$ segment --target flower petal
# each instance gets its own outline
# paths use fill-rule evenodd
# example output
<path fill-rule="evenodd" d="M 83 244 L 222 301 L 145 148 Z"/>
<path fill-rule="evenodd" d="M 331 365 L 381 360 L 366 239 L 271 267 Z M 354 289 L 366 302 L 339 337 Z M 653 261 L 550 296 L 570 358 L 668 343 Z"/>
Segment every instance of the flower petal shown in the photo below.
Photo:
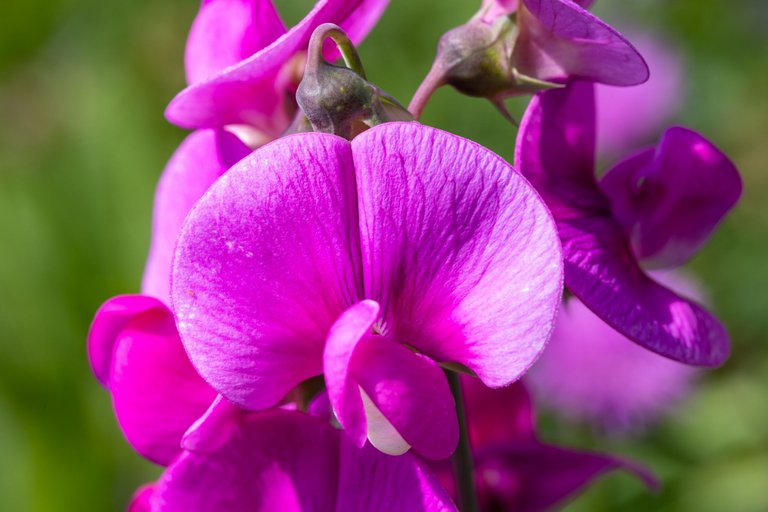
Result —
<path fill-rule="evenodd" d="M 142 282 L 142 292 L 169 304 L 171 264 L 176 243 L 183 221 L 192 207 L 216 179 L 238 161 L 252 151 L 234 135 L 223 130 L 201 130 L 193 133 L 186 138 L 168 162 L 158 185 L 155 197 L 152 232 L 152 243 Z"/>
<path fill-rule="evenodd" d="M 513 57 L 517 70 L 525 75 L 548 81 L 584 80 L 612 85 L 631 86 L 647 81 L 649 74 L 648 67 L 636 49 L 620 34 L 601 20 L 570 0 L 522 0 L 518 13 L 518 23 L 520 33 L 516 42 Z"/>
<path fill-rule="evenodd" d="M 171 312 L 161 304 L 156 307 L 133 316 L 115 337 L 114 352 L 109 384 L 117 419 L 129 443 L 141 454 L 150 460 L 163 465 L 169 464 L 181 450 L 180 442 L 183 434 L 206 410 L 215 397 L 215 393 L 199 376 L 189 361 L 178 336 Z"/>
<path fill-rule="evenodd" d="M 673 127 L 664 133 L 658 145 L 622 162 L 609 171 L 600 182 L 601 188 L 610 199 L 614 216 L 622 226 L 638 259 L 653 267 L 672 267 L 681 265 L 691 258 L 709 237 L 725 215 L 737 202 L 742 190 L 741 178 L 734 164 L 716 147 L 696 132 L 680 127 Z"/>
<path fill-rule="evenodd" d="M 188 83 L 195 84 L 252 55 L 282 36 L 286 31 L 272 0 L 204 0 L 192 26 L 187 42 L 185 56 L 185 64 Z"/>
<path fill-rule="evenodd" d="M 151 512 L 151 502 L 155 489 L 155 483 L 150 483 L 142 486 L 135 492 L 127 508 L 127 512 Z"/>
<path fill-rule="evenodd" d="M 196 83 L 185 89 L 171 102 L 166 111 L 166 117 L 173 123 L 186 128 L 219 127 L 230 124 L 247 124 L 272 135 L 277 135 L 287 127 L 289 120 L 286 112 L 282 112 L 284 95 L 297 85 L 279 76 L 283 67 L 300 52 L 305 51 L 313 30 L 322 23 L 336 23 L 348 32 L 353 42 L 358 43 L 383 12 L 389 0 L 320 0 L 309 14 L 285 34 L 255 54 L 224 70 L 202 82 Z"/>
<path fill-rule="evenodd" d="M 489 509 L 512 510 L 519 512 L 542 512 L 581 490 L 594 479 L 608 472 L 618 469 L 624 469 L 635 475 L 651 488 L 658 487 L 656 479 L 649 471 L 631 462 L 615 457 L 566 449 L 534 442 L 490 446 L 476 455 L 478 492 L 482 507 Z"/>
<path fill-rule="evenodd" d="M 237 431 L 216 452 L 203 454 L 186 452 L 168 469 L 157 484 L 156 512 L 196 511 L 201 512 L 217 512 L 224 509 L 233 512 L 254 512 L 280 510 L 284 512 L 320 511 L 397 510 L 432 511 L 455 510 L 450 500 L 419 461 L 413 456 L 389 457 L 368 446 L 358 449 L 338 430 L 319 419 L 297 412 L 275 410 L 243 416 Z"/>
<path fill-rule="evenodd" d="M 352 141 L 360 208 L 360 229 L 366 296 L 382 304 L 383 330 L 391 339 L 410 345 L 438 362 L 458 362 L 470 368 L 487 384 L 498 388 L 518 378 L 535 361 L 551 331 L 562 290 L 559 242 L 549 212 L 529 184 L 503 160 L 485 148 L 454 135 L 414 123 L 387 123 L 363 133 Z"/>
<path fill-rule="evenodd" d="M 360 341 L 371 329 L 379 314 L 380 308 L 376 302 L 367 300 L 358 303 L 346 310 L 336 321 L 330 329 L 324 351 L 323 361 L 328 397 L 336 417 L 356 446 L 360 447 L 365 444 L 367 429 L 367 420 L 359 386 L 351 376 L 351 362 L 354 352 Z"/>
<path fill-rule="evenodd" d="M 641 270 L 629 248 L 620 227 L 612 217 L 608 200 L 599 189 L 586 164 L 594 156 L 594 98 L 591 85 L 576 83 L 564 89 L 541 93 L 532 101 L 521 125 L 516 153 L 518 166 L 542 195 L 556 219 L 565 259 L 565 285 L 602 319 L 631 340 L 661 355 L 689 364 L 707 366 L 718 366 L 726 359 L 729 351 L 727 334 L 721 324 L 698 304 L 679 296 L 652 280 Z"/>
<path fill-rule="evenodd" d="M 472 446 L 478 448 L 484 445 L 495 442 L 531 440 L 535 437 L 534 414 L 530 396 L 521 381 L 515 382 L 509 386 L 497 389 L 491 389 L 481 383 L 478 379 L 468 376 L 462 376 L 461 380 L 468 420 L 470 441 Z"/>
<path fill-rule="evenodd" d="M 106 387 L 109 387 L 110 375 L 112 371 L 113 355 L 118 337 L 127 324 L 140 314 L 156 309 L 165 309 L 163 303 L 152 297 L 141 295 L 124 295 L 109 299 L 101 306 L 95 315 L 89 330 L 87 342 L 88 355 L 91 368 L 99 382 Z"/>
<path fill-rule="evenodd" d="M 355 350 L 351 366 L 353 377 L 370 401 L 403 440 L 421 455 L 429 459 L 443 459 L 449 457 L 457 446 L 459 434 L 454 401 L 444 371 L 431 360 L 410 350 L 404 346 L 383 336 L 366 335 Z M 388 454 L 386 447 L 375 442 L 375 430 L 368 415 L 369 438 L 376 447 Z"/>
<path fill-rule="evenodd" d="M 262 409 L 274 405 L 295 385 L 322 372 L 322 352 L 327 332 L 341 312 L 361 295 L 356 279 L 358 235 L 353 167 L 349 143 L 338 137 L 321 134 L 301 134 L 285 137 L 258 150 L 235 166 L 213 185 L 193 209 L 182 229 L 173 266 L 172 301 L 182 339 L 194 365 L 214 388 L 232 402 L 246 409 Z"/>

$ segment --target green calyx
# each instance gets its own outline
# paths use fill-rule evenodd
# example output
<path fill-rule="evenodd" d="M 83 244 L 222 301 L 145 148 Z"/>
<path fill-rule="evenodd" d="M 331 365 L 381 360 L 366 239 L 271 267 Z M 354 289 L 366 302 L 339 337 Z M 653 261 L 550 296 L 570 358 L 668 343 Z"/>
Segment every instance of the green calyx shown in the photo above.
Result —
<path fill-rule="evenodd" d="M 325 24 L 317 28 L 311 38 L 305 72 L 296 94 L 297 103 L 314 131 L 332 133 L 351 140 L 354 136 L 370 127 L 389 121 L 413 119 L 404 107 L 388 94 L 366 80 L 364 68 L 356 50 L 347 36 L 337 25 Z M 342 56 L 347 67 L 337 66 L 329 63 L 323 58 L 322 51 L 324 41 L 329 38 L 333 40 Z"/>

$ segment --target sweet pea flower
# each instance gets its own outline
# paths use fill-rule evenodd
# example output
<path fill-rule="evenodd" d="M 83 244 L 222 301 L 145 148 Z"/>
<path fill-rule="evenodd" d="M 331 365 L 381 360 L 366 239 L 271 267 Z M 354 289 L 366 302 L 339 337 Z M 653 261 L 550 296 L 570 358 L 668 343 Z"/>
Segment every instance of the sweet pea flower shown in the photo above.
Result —
<path fill-rule="evenodd" d="M 632 462 L 613 456 L 576 450 L 544 443 L 538 439 L 535 430 L 535 416 L 529 393 L 520 381 L 502 389 L 489 389 L 472 377 L 462 377 L 462 384 L 466 405 L 470 440 L 474 456 L 476 480 L 481 512 L 508 510 L 518 512 L 544 512 L 574 496 L 596 478 L 606 473 L 620 469 L 629 471 L 653 489 L 657 486 L 656 480 L 647 470 Z M 433 464 L 446 489 L 453 490 L 455 485 L 449 465 L 443 463 Z"/>
<path fill-rule="evenodd" d="M 629 433 L 643 428 L 656 421 L 681 401 L 691 390 L 694 380 L 699 373 L 697 369 L 660 356 L 640 347 L 609 326 L 575 298 L 569 298 L 561 309 L 554 333 L 543 354 L 525 378 L 535 397 L 571 420 L 586 421 L 611 434 Z M 655 271 L 651 276 L 676 292 L 688 297 L 701 300 L 701 293 L 688 277 L 679 273 Z"/>
<path fill-rule="evenodd" d="M 563 247 L 565 262 L 565 284 L 586 306 L 621 334 L 644 347 L 669 358 L 692 365 L 713 366 L 721 364 L 729 355 L 728 335 L 717 319 L 695 302 L 680 296 L 655 281 L 642 270 L 640 263 L 656 266 L 678 264 L 688 259 L 703 243 L 723 216 L 735 203 L 740 195 L 741 183 L 737 170 L 724 154 L 699 134 L 683 128 L 672 128 L 666 131 L 657 146 L 641 152 L 618 164 L 598 182 L 595 177 L 595 112 L 593 88 L 590 84 L 575 83 L 564 89 L 542 92 L 533 99 L 522 122 L 516 149 L 516 165 L 538 190 L 554 215 Z"/>
<path fill-rule="evenodd" d="M 429 73 L 412 100 L 409 110 L 418 118 L 431 94 L 440 86 L 450 84 L 462 93 L 489 99 L 503 114 L 511 119 L 503 102 L 506 97 L 531 93 L 550 88 L 555 88 L 575 80 L 582 80 L 618 86 L 631 86 L 647 81 L 649 74 L 647 66 L 638 52 L 622 35 L 586 10 L 591 1 L 553 0 L 484 0 L 481 9 L 469 22 L 446 33 L 440 40 L 435 61 Z"/>
<path fill-rule="evenodd" d="M 204 0 L 190 33 L 186 53 L 187 78 L 190 85 L 173 99 L 166 111 L 167 120 L 184 128 L 218 128 L 230 125 L 245 126 L 274 138 L 286 129 L 295 111 L 293 96 L 303 69 L 302 59 L 313 30 L 322 23 L 334 23 L 342 27 L 354 43 L 359 43 L 378 20 L 389 0 L 319 0 L 309 14 L 288 31 L 283 24 L 271 0 Z M 327 55 L 330 61 L 338 55 L 330 46 Z"/>
<path fill-rule="evenodd" d="M 154 486 L 146 487 L 138 494 L 132 506 L 136 512 L 217 512 L 224 510 L 235 512 L 268 512 L 279 510 L 286 512 L 325 511 L 401 511 L 405 512 L 452 511 L 456 509 L 449 496 L 421 461 L 411 454 L 395 457 L 388 456 L 369 446 L 357 447 L 340 431 L 322 420 L 297 411 L 274 410 L 257 413 L 239 413 L 228 416 L 229 436 L 210 445 L 196 446 L 183 452 L 166 470 Z"/>
<path fill-rule="evenodd" d="M 411 447 L 426 458 L 445 458 L 454 450 L 458 436 L 453 399 L 440 364 L 460 365 L 494 388 L 517 380 L 535 360 L 549 336 L 562 292 L 560 247 L 551 216 L 530 185 L 504 161 L 485 148 L 454 135 L 414 123 L 384 123 L 349 141 L 330 134 L 308 133 L 286 136 L 252 153 L 217 181 L 189 214 L 180 234 L 172 274 L 172 302 L 183 345 L 202 377 L 231 402 L 249 411 L 270 408 L 300 382 L 324 373 L 333 412 L 358 447 L 368 439 L 383 452 L 402 453 Z"/>

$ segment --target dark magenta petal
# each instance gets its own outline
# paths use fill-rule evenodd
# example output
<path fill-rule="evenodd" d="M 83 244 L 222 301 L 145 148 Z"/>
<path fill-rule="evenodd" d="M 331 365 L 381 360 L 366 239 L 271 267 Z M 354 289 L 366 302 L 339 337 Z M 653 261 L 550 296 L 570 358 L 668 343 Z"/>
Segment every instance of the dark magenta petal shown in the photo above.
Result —
<path fill-rule="evenodd" d="M 142 292 L 170 304 L 170 280 L 171 264 L 176 243 L 183 221 L 192 207 L 216 179 L 238 161 L 252 151 L 234 135 L 224 130 L 201 130 L 193 133 L 184 140 L 169 161 L 161 177 L 156 191 L 154 205 L 151 247 L 142 282 Z"/>
<path fill-rule="evenodd" d="M 214 453 L 185 452 L 163 475 L 157 485 L 155 500 L 155 512 L 218 512 L 222 510 L 233 512 L 254 512 L 279 510 L 284 512 L 382 510 L 407 510 L 422 511 L 455 510 L 450 500 L 417 459 L 411 456 L 389 457 L 368 446 L 358 449 L 338 430 L 319 419 L 297 412 L 274 410 L 244 416 L 237 431 Z"/>
<path fill-rule="evenodd" d="M 353 162 L 349 142 L 335 136 L 319 134 L 287 136 L 258 150 L 227 172 L 199 201 L 182 228 L 173 270 L 172 299 L 181 337 L 193 363 L 208 382 L 228 399 L 247 409 L 263 409 L 276 404 L 286 393 L 303 380 L 322 373 L 322 354 L 326 336 L 335 319 L 361 294 L 355 279 L 357 225 Z"/>
<path fill-rule="evenodd" d="M 657 487 L 656 479 L 649 471 L 631 462 L 615 457 L 567 449 L 531 441 L 512 444 L 488 446 L 478 452 L 475 459 L 477 476 L 478 494 L 484 510 L 513 510 L 517 512 L 543 512 L 580 491 L 592 481 L 605 473 L 619 469 L 629 471 L 651 488 Z"/>
<path fill-rule="evenodd" d="M 622 162 L 609 171 L 600 182 L 601 188 L 610 200 L 614 217 L 622 226 L 638 259 L 649 267 L 672 267 L 681 265 L 690 259 L 709 237 L 725 215 L 736 203 L 741 194 L 742 184 L 738 171 L 732 162 L 710 142 L 696 132 L 680 127 L 667 129 L 655 148 L 651 148 Z"/>
<path fill-rule="evenodd" d="M 191 28 L 186 47 L 185 62 L 187 81 L 191 84 L 197 83 L 254 54 L 282 36 L 286 30 L 271 0 L 204 0 Z"/>
<path fill-rule="evenodd" d="M 639 84 L 648 79 L 649 74 L 647 66 L 637 50 L 619 33 L 583 8 L 568 0 L 522 0 L 517 16 L 520 33 L 516 42 L 513 57 L 517 70 L 523 74 L 543 80 L 559 82 L 575 80 L 584 80 L 612 85 L 629 86 Z"/>
<path fill-rule="evenodd" d="M 244 411 L 227 400 L 219 394 L 211 404 L 207 411 L 194 422 L 185 433 L 181 441 L 181 445 L 184 450 L 195 452 L 213 452 L 219 449 L 229 438 L 233 434 Z"/>
<path fill-rule="evenodd" d="M 215 393 L 200 377 L 190 363 L 178 336 L 171 312 L 158 301 L 155 307 L 135 313 L 114 336 L 114 346 L 108 384 L 118 422 L 130 444 L 141 454 L 156 463 L 165 465 L 170 463 L 181 450 L 180 443 L 183 434 L 208 407 L 215 397 Z M 126 297 L 119 297 L 112 301 L 125 301 Z"/>
<path fill-rule="evenodd" d="M 659 354 L 689 364 L 708 366 L 720 365 L 727 357 L 729 346 L 727 334 L 718 320 L 697 304 L 676 294 L 652 280 L 640 268 L 618 223 L 613 219 L 609 202 L 600 190 L 587 166 L 594 159 L 594 96 L 590 85 L 576 83 L 564 89 L 541 93 L 532 101 L 521 125 L 516 151 L 517 165 L 541 194 L 555 217 L 563 246 L 566 286 L 601 318 L 629 339 Z"/>
<path fill-rule="evenodd" d="M 504 388 L 492 389 L 485 386 L 477 379 L 469 376 L 462 376 L 461 380 L 468 420 L 471 445 L 478 448 L 489 443 L 530 440 L 535 438 L 534 414 L 530 396 L 520 380 Z"/>
<path fill-rule="evenodd" d="M 366 296 L 380 302 L 383 316 L 382 332 L 392 339 L 408 344 L 438 362 L 458 362 L 470 368 L 489 386 L 500 387 L 518 378 L 535 360 L 549 336 L 561 294 L 561 258 L 558 239 L 549 212 L 529 184 L 503 160 L 490 151 L 466 139 L 415 123 L 387 123 L 365 132 L 352 141 L 359 199 L 362 255 Z"/>
<path fill-rule="evenodd" d="M 166 111 L 166 117 L 175 124 L 187 128 L 219 127 L 230 124 L 246 124 L 272 135 L 278 135 L 289 123 L 288 113 L 284 111 L 284 99 L 296 85 L 290 61 L 300 53 L 306 50 L 312 31 L 322 23 L 334 23 L 346 30 L 353 42 L 358 43 L 367 33 L 386 7 L 388 0 L 320 0 L 309 14 L 285 34 L 253 55 L 221 71 L 202 82 L 193 84 L 175 97 Z"/>
<path fill-rule="evenodd" d="M 151 501 L 155 490 L 155 486 L 154 482 L 149 484 L 146 484 L 139 488 L 134 494 L 127 508 L 127 512 L 151 512 Z"/>

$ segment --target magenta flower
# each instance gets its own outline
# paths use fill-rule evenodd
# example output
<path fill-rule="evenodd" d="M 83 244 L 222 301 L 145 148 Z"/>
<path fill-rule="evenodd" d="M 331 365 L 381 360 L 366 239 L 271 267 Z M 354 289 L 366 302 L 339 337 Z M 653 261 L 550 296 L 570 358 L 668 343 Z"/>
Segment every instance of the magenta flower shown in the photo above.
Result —
<path fill-rule="evenodd" d="M 154 487 L 145 488 L 134 503 L 137 511 L 168 512 L 217 512 L 224 510 L 235 512 L 268 512 L 279 510 L 286 512 L 323 511 L 456 511 L 455 507 L 446 492 L 421 461 L 409 454 L 392 458 L 368 446 L 358 448 L 339 430 L 320 419 L 296 411 L 275 410 L 258 413 L 232 413 L 222 420 L 228 422 L 228 437 L 184 451 L 164 473 Z"/>
<path fill-rule="evenodd" d="M 601 475 L 617 469 L 627 470 L 641 479 L 651 488 L 657 487 L 656 480 L 647 470 L 632 462 L 613 456 L 575 450 L 547 444 L 538 440 L 535 431 L 535 418 L 530 398 L 524 386 L 519 382 L 507 387 L 495 390 L 489 389 L 473 378 L 465 377 L 462 381 L 467 410 L 470 438 L 475 460 L 475 471 L 481 511 L 508 510 L 518 512 L 543 512 L 572 497 Z M 449 465 L 441 462 L 434 465 L 437 473 L 446 489 L 453 490 L 455 485 Z"/>
<path fill-rule="evenodd" d="M 555 331 L 542 356 L 525 377 L 536 397 L 571 419 L 586 420 L 610 432 L 625 432 L 641 428 L 657 420 L 660 416 L 673 408 L 690 390 L 698 371 L 694 368 L 660 356 L 640 347 L 606 324 L 577 299 L 571 297 L 560 311 Z M 686 297 L 701 299 L 700 294 L 689 280 L 678 274 L 653 272 L 653 277 Z"/>
<path fill-rule="evenodd" d="M 380 449 L 397 454 L 411 446 L 426 458 L 446 458 L 455 448 L 457 434 L 453 400 L 438 362 L 464 365 L 489 386 L 503 386 L 518 378 L 534 362 L 549 335 L 562 291 L 560 246 L 548 211 L 525 180 L 495 154 L 465 139 L 414 123 L 388 123 L 375 127 L 350 142 L 328 134 L 310 133 L 287 136 L 256 151 L 218 180 L 191 212 L 181 232 L 172 274 L 172 302 L 183 344 L 197 370 L 220 394 L 247 410 L 270 408 L 301 381 L 325 373 L 331 404 L 338 419 L 360 447 L 368 436 Z"/>
<path fill-rule="evenodd" d="M 700 135 L 683 128 L 673 128 L 667 131 L 658 145 L 622 162 L 608 172 L 598 185 L 594 175 L 595 127 L 594 93 L 591 84 L 575 83 L 563 90 L 547 91 L 535 97 L 527 111 L 520 130 L 516 152 L 517 165 L 541 194 L 556 219 L 565 257 L 565 284 L 583 303 L 624 336 L 657 353 L 688 364 L 715 366 L 726 360 L 729 350 L 727 334 L 721 324 L 702 307 L 655 282 L 641 269 L 639 262 L 676 264 L 686 260 L 706 239 L 723 216 L 735 203 L 741 191 L 741 182 L 737 171 L 727 157 Z"/>
<path fill-rule="evenodd" d="M 166 117 L 173 123 L 186 128 L 212 128 L 230 125 L 246 125 L 271 137 L 276 137 L 287 127 L 296 108 L 292 98 L 301 76 L 303 65 L 302 59 L 313 30 L 322 23 L 334 23 L 341 26 L 355 43 L 359 43 L 379 18 L 389 0 L 320 0 L 306 17 L 289 30 L 285 28 L 271 0 L 204 0 L 189 36 L 186 54 L 187 76 L 190 86 L 177 95 L 166 110 Z M 328 58 L 332 59 L 336 54 L 329 49 Z"/>
<path fill-rule="evenodd" d="M 635 150 L 656 136 L 658 129 L 678 112 L 684 100 L 683 67 L 682 58 L 672 44 L 649 34 L 638 34 L 633 30 L 630 34 L 632 40 L 648 64 L 651 73 L 649 78 L 645 83 L 632 87 L 618 87 L 603 85 L 596 85 L 597 121 L 597 147 L 601 155 L 623 155 Z"/>

